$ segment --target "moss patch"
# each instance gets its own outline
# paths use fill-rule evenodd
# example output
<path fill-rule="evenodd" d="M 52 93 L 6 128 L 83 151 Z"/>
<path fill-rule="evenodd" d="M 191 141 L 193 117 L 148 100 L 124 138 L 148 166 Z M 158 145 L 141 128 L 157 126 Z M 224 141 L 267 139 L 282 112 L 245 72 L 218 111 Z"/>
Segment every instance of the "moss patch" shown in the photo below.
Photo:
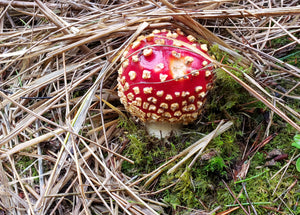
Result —
<path fill-rule="evenodd" d="M 283 171 L 271 179 L 289 160 L 295 150 L 291 145 L 295 131 L 291 126 L 287 126 L 279 117 L 274 116 L 272 120 L 273 126 L 269 130 L 269 134 L 275 137 L 259 150 L 251 150 L 266 139 L 266 131 L 269 121 L 270 111 L 259 101 L 252 96 L 221 69 L 216 69 L 216 84 L 208 99 L 205 109 L 198 121 L 185 127 L 183 135 L 170 137 L 167 141 L 160 141 L 147 135 L 142 125 L 130 122 L 130 126 L 123 126 L 127 131 L 125 137 L 131 142 L 125 152 L 128 157 L 135 161 L 134 165 L 124 162 L 122 171 L 132 176 L 146 174 L 154 170 L 197 140 L 215 129 L 221 120 L 232 120 L 234 124 L 231 129 L 212 140 L 203 154 L 191 168 L 183 165 L 173 174 L 169 174 L 165 171 L 146 188 L 155 191 L 164 190 L 153 196 L 162 200 L 170 205 L 169 210 L 174 214 L 182 214 L 192 212 L 190 208 L 210 211 L 219 206 L 224 210 L 234 207 L 237 203 L 226 187 L 226 184 L 242 204 L 248 209 L 250 200 L 258 214 L 266 214 L 273 210 L 277 210 L 283 213 L 292 213 L 299 214 L 300 210 L 298 206 L 300 187 L 298 183 L 290 187 L 299 177 L 294 164 L 289 165 L 284 175 L 282 176 Z M 219 51 L 216 45 L 211 52 L 215 53 L 216 59 L 250 74 L 251 68 L 240 68 L 237 63 L 230 64 L 227 55 Z M 283 154 L 288 154 L 288 158 L 276 161 L 271 165 L 266 165 L 268 160 L 268 153 L 276 148 L 281 150 Z M 244 162 L 251 162 L 245 177 L 251 179 L 243 183 L 235 184 L 235 180 L 239 180 L 236 175 L 240 172 Z M 230 71 L 239 77 L 243 78 L 241 73 L 234 70 Z M 239 209 L 231 214 L 241 214 L 243 209 Z M 299 101 L 292 105 L 297 106 L 299 111 Z M 280 198 L 284 199 L 287 204 L 283 204 Z M 282 83 L 283 86 L 290 83 Z M 165 188 L 173 184 L 174 185 L 166 189 Z"/>

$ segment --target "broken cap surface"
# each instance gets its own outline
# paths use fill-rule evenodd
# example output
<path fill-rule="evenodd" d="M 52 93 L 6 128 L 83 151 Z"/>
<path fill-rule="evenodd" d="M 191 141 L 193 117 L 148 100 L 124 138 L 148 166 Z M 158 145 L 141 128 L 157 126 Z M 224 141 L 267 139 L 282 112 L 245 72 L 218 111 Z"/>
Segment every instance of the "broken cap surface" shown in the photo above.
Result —
<path fill-rule="evenodd" d="M 201 111 L 206 98 L 207 92 L 211 88 L 214 77 L 212 70 L 211 62 L 203 56 L 192 51 L 191 46 L 196 48 L 207 56 L 207 45 L 198 43 L 195 37 L 191 35 L 185 36 L 183 32 L 179 29 L 174 32 L 163 30 L 155 30 L 150 34 L 146 36 L 142 35 L 137 38 L 124 53 L 122 58 L 123 62 L 119 70 L 118 83 L 118 92 L 121 102 L 130 113 L 144 122 L 160 122 L 181 123 L 186 124 L 195 120 Z"/>

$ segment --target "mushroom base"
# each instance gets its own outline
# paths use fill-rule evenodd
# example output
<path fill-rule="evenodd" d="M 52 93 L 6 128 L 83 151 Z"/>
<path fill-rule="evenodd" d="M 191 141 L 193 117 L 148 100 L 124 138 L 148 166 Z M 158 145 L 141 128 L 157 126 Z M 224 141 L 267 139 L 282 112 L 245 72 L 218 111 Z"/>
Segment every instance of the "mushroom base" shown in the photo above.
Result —
<path fill-rule="evenodd" d="M 147 131 L 150 134 L 148 135 L 154 136 L 158 138 L 162 139 L 171 135 L 171 133 L 178 135 L 180 134 L 180 129 L 181 131 L 182 124 L 178 123 L 160 122 L 146 122 L 145 124 Z"/>

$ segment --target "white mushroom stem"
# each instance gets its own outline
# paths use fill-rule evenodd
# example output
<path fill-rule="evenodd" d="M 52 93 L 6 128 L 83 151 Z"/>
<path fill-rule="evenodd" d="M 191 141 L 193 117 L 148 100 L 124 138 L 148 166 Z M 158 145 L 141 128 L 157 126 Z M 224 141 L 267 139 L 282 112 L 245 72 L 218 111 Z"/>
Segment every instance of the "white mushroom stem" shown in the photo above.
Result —
<path fill-rule="evenodd" d="M 154 136 L 158 138 L 162 139 L 166 137 L 170 136 L 171 132 L 172 132 L 177 135 L 179 135 L 181 130 L 182 124 L 178 123 L 159 122 L 146 122 L 145 125 L 149 135 Z"/>

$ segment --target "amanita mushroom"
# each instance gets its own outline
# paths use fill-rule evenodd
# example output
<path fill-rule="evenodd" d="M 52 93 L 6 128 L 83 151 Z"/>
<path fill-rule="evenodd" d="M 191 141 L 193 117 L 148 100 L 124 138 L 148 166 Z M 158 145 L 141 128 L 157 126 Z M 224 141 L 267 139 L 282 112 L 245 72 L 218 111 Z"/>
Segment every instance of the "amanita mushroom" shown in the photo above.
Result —
<path fill-rule="evenodd" d="M 214 77 L 212 70 L 211 62 L 207 59 L 208 53 L 207 45 L 198 43 L 195 37 L 191 35 L 185 36 L 183 32 L 178 28 L 175 33 L 165 29 L 163 30 L 155 30 L 150 34 L 146 36 L 142 35 L 137 38 L 124 53 L 122 59 L 123 63 L 119 70 L 118 85 L 118 92 L 121 102 L 132 115 L 137 117 L 146 124 L 149 133 L 158 137 L 163 137 L 167 135 L 180 124 L 187 124 L 195 120 L 202 109 L 205 101 L 208 90 L 211 88 Z"/>

